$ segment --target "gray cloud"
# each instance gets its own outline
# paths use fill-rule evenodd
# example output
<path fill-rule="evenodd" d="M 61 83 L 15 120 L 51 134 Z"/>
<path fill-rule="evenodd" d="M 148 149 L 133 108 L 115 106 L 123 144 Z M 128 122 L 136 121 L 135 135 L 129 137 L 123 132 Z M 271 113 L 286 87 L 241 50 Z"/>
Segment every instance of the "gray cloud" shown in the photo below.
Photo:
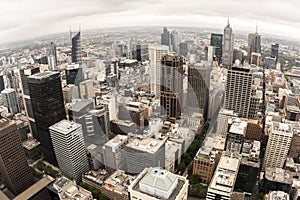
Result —
<path fill-rule="evenodd" d="M 0 43 L 8 41 L 31 38 L 45 34 L 67 31 L 69 26 L 73 24 L 81 24 L 83 29 L 117 26 L 152 25 L 178 25 L 191 26 L 220 27 L 221 30 L 226 22 L 227 16 L 230 16 L 234 29 L 251 31 L 254 31 L 256 22 L 258 23 L 262 32 L 268 32 L 280 34 L 288 34 L 292 37 L 297 38 L 300 30 L 300 15 L 297 14 L 300 3 L 296 0 L 289 0 L 285 1 L 279 0 L 225 0 L 160 0 L 133 0 L 129 1 L 115 0 L 45 0 L 41 1 L 37 0 L 9 0 L 2 3 L 0 15 Z"/>

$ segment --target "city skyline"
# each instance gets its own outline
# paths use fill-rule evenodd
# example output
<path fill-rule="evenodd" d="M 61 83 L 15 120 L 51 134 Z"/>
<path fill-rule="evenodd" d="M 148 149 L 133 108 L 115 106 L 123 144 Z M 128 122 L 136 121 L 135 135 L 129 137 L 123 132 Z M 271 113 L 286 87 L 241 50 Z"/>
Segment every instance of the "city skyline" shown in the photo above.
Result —
<path fill-rule="evenodd" d="M 231 24 L 235 31 L 239 30 L 251 32 L 255 32 L 256 23 L 259 27 L 259 33 L 271 33 L 278 36 L 288 36 L 294 39 L 298 39 L 297 33 L 300 29 L 299 23 L 300 19 L 297 15 L 291 15 L 297 12 L 297 2 L 294 0 L 288 2 L 274 1 L 270 1 L 258 2 L 257 0 L 249 2 L 230 0 L 225 4 L 219 0 L 208 2 L 191 0 L 182 2 L 165 0 L 163 1 L 136 1 L 124 2 L 116 0 L 108 2 L 91 0 L 88 4 L 84 0 L 70 1 L 48 1 L 42 4 L 35 0 L 23 1 L 13 0 L 3 4 L 3 10 L 0 15 L 3 21 L 0 25 L 0 43 L 22 40 L 32 39 L 40 36 L 62 32 L 66 32 L 70 26 L 81 26 L 82 30 L 86 30 L 94 28 L 103 28 L 133 26 L 142 26 L 146 24 L 149 26 L 185 26 L 211 28 L 220 27 L 221 30 L 229 15 Z"/>

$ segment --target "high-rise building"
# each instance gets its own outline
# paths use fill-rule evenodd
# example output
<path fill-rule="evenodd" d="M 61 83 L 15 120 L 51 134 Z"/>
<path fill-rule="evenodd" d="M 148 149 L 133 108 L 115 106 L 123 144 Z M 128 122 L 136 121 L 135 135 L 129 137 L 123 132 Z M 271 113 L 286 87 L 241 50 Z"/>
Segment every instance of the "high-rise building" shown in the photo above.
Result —
<path fill-rule="evenodd" d="M 170 45 L 170 41 L 171 43 L 170 38 L 170 33 L 168 29 L 166 28 L 168 27 L 164 27 L 163 29 L 163 33 L 161 35 L 161 45 L 165 45 L 169 47 Z"/>
<path fill-rule="evenodd" d="M 264 158 L 263 169 L 270 167 L 283 168 L 288 154 L 293 136 L 293 131 L 290 125 L 288 124 L 273 122 L 269 136 Z"/>
<path fill-rule="evenodd" d="M 231 67 L 228 71 L 227 75 L 227 79 L 225 95 L 225 109 L 233 110 L 234 112 L 238 113 L 239 118 L 240 117 L 248 117 L 249 108 L 250 104 L 251 91 L 252 79 L 253 79 L 251 70 L 250 69 L 243 67 L 244 68 L 238 67 Z"/>
<path fill-rule="evenodd" d="M 95 96 L 94 91 L 93 84 L 93 80 L 86 80 L 84 81 L 79 84 L 79 88 L 80 94 L 81 99 L 90 99 L 94 97 Z"/>
<path fill-rule="evenodd" d="M 79 86 L 79 83 L 83 81 L 84 79 L 82 68 L 79 64 L 71 64 L 73 65 L 68 65 L 67 69 L 65 71 L 67 84 L 73 84 L 77 86 Z"/>
<path fill-rule="evenodd" d="M 85 147 L 82 129 L 82 125 L 67 120 L 63 120 L 53 125 L 49 128 L 50 134 L 54 149 L 58 164 L 61 171 L 66 176 L 74 178 L 77 182 L 81 181 L 81 175 L 89 171 L 89 165 Z"/>
<path fill-rule="evenodd" d="M 5 89 L 5 87 L 3 75 L 0 75 L 0 92 Z"/>
<path fill-rule="evenodd" d="M 210 46 L 214 46 L 215 48 L 215 53 L 217 60 L 219 63 L 219 65 L 222 61 L 222 54 L 223 46 L 222 48 L 223 40 L 223 36 L 222 34 L 218 34 L 212 33 L 211 35 L 211 39 Z"/>
<path fill-rule="evenodd" d="M 24 150 L 23 150 L 21 141 L 17 130 L 17 126 L 15 122 L 1 117 L 0 122 L 0 172 L 3 178 L 3 179 L 10 191 L 17 195 L 24 191 L 31 186 L 34 182 L 34 178 L 29 168 L 26 158 Z"/>
<path fill-rule="evenodd" d="M 229 23 L 229 19 L 228 18 L 228 23 L 226 27 L 224 29 L 223 46 L 223 52 L 222 65 L 227 66 L 231 66 L 233 63 L 233 47 L 234 41 L 233 36 L 233 32 L 232 28 L 231 28 Z"/>
<path fill-rule="evenodd" d="M 175 30 L 174 29 L 171 33 L 171 48 L 172 46 L 171 51 L 172 51 L 177 53 L 178 51 L 178 32 Z"/>
<path fill-rule="evenodd" d="M 52 164 L 57 166 L 57 162 L 55 156 L 49 131 L 49 127 L 58 122 L 66 118 L 63 96 L 61 84 L 60 73 L 56 72 L 46 71 L 29 76 L 28 81 L 28 87 L 30 95 L 35 127 L 37 129 L 33 131 L 33 135 L 37 140 L 41 142 L 41 150 L 44 155 L 46 160 Z"/>
<path fill-rule="evenodd" d="M 190 65 L 188 67 L 188 95 L 187 106 L 190 108 L 195 109 L 201 112 L 206 120 L 207 116 L 208 106 L 209 97 L 210 77 L 211 69 L 211 65 L 207 63 L 196 63 L 198 64 Z"/>
<path fill-rule="evenodd" d="M 80 31 L 78 32 L 73 34 L 71 31 L 70 33 L 72 48 L 71 54 L 72 58 L 72 63 L 78 63 L 80 64 L 82 60 L 82 55 L 81 40 Z"/>
<path fill-rule="evenodd" d="M 247 56 L 249 64 L 251 61 L 251 57 L 253 52 L 257 53 L 261 53 L 261 37 L 257 32 L 254 34 L 250 33 L 248 36 L 248 53 L 247 51 L 248 55 Z"/>
<path fill-rule="evenodd" d="M 162 64 L 161 69 L 161 86 L 160 93 L 161 115 L 166 115 L 169 119 L 174 120 L 181 116 L 182 99 L 183 93 L 183 63 L 184 61 L 182 56 L 174 55 L 166 55 L 162 57 L 161 64 Z"/>
<path fill-rule="evenodd" d="M 150 85 L 151 89 L 151 93 L 155 94 L 156 98 L 159 98 L 160 96 L 160 84 L 161 86 L 160 80 L 161 74 L 160 76 L 161 66 L 161 60 L 163 56 L 169 53 L 169 48 L 163 45 L 159 45 L 157 46 L 153 46 L 149 47 L 149 51 L 150 69 L 150 75 L 151 83 Z"/>
<path fill-rule="evenodd" d="M 1 92 L 3 104 L 7 107 L 9 112 L 12 114 L 18 113 L 20 111 L 18 103 L 16 94 L 16 90 L 11 88 L 7 88 L 9 89 L 6 89 Z"/>
<path fill-rule="evenodd" d="M 179 45 L 179 54 L 183 56 L 186 56 L 188 53 L 188 46 L 187 42 L 181 42 Z"/>
<path fill-rule="evenodd" d="M 137 44 L 136 47 L 136 58 L 138 61 L 142 61 L 142 62 L 146 60 L 148 60 L 148 45 L 142 44 Z"/>
<path fill-rule="evenodd" d="M 49 70 L 53 71 L 57 65 L 58 60 L 57 59 L 56 45 L 52 42 L 50 44 L 50 48 L 46 50 L 48 51 L 46 53 L 48 60 Z"/>
<path fill-rule="evenodd" d="M 279 44 L 275 43 L 277 44 L 272 44 L 271 47 L 271 57 L 276 59 L 276 64 L 278 60 L 279 50 Z"/>

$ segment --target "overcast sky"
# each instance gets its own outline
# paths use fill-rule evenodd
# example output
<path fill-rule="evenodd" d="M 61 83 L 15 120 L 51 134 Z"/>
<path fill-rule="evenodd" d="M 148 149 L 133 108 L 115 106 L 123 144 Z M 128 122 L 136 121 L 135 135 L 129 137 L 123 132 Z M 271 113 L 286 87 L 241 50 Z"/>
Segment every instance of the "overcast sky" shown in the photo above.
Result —
<path fill-rule="evenodd" d="M 149 26 L 192 26 L 218 28 L 223 29 L 229 15 L 231 24 L 234 30 L 255 32 L 256 23 L 258 24 L 260 33 L 267 33 L 292 37 L 300 40 L 300 16 L 299 12 L 300 0 L 132 0 L 128 1 L 122 0 L 0 0 L 1 4 L 0 19 L 0 43 L 24 39 L 29 39 L 42 35 L 68 31 L 69 27 L 80 24 L 82 29 L 88 29 L 105 27 L 126 26 L 138 26 L 142 25 Z"/>

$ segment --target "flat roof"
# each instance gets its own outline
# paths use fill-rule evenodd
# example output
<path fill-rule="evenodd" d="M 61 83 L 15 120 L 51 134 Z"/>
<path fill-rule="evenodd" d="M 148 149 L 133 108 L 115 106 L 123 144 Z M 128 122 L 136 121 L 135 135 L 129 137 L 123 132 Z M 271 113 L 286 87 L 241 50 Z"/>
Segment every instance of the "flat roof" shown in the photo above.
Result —
<path fill-rule="evenodd" d="M 69 121 L 65 119 L 62 120 L 53 125 L 48 128 L 51 130 L 58 131 L 63 134 L 66 135 L 74 131 L 80 127 L 81 127 L 81 125 L 72 121 Z"/>
<path fill-rule="evenodd" d="M 31 138 L 30 139 L 23 141 L 22 144 L 23 147 L 28 150 L 31 150 L 40 145 L 40 142 L 38 140 Z"/>
<path fill-rule="evenodd" d="M 54 180 L 49 179 L 51 178 L 45 177 L 43 178 L 36 183 L 20 194 L 15 198 L 13 199 L 16 200 L 23 200 L 31 198 L 32 196 L 36 194 L 43 189 L 52 182 L 55 180 L 53 179 Z"/>
<path fill-rule="evenodd" d="M 128 136 L 124 135 L 116 135 L 115 137 L 110 140 L 106 143 L 105 142 L 105 146 L 108 146 L 113 148 L 118 146 L 122 144 L 126 141 L 128 140 Z"/>
<path fill-rule="evenodd" d="M 152 138 L 146 138 L 141 140 L 139 139 L 135 139 L 129 142 L 126 146 L 127 147 L 141 151 L 151 153 L 155 153 L 164 145 L 165 141 L 159 140 Z"/>
<path fill-rule="evenodd" d="M 42 79 L 47 78 L 55 74 L 59 74 L 59 72 L 47 71 L 43 71 L 45 72 L 40 72 L 32 75 L 30 76 L 29 77 L 29 78 L 38 79 Z"/>
<path fill-rule="evenodd" d="M 266 168 L 265 173 L 265 177 L 267 180 L 281 183 L 288 184 L 292 184 L 293 182 L 293 174 L 290 172 L 286 170 L 279 168 L 273 168 L 269 167 L 271 168 Z"/>
<path fill-rule="evenodd" d="M 243 121 L 242 122 L 239 118 L 239 121 L 234 121 L 231 126 L 229 132 L 230 133 L 238 134 L 242 135 L 245 135 L 247 126 L 247 122 Z"/>

